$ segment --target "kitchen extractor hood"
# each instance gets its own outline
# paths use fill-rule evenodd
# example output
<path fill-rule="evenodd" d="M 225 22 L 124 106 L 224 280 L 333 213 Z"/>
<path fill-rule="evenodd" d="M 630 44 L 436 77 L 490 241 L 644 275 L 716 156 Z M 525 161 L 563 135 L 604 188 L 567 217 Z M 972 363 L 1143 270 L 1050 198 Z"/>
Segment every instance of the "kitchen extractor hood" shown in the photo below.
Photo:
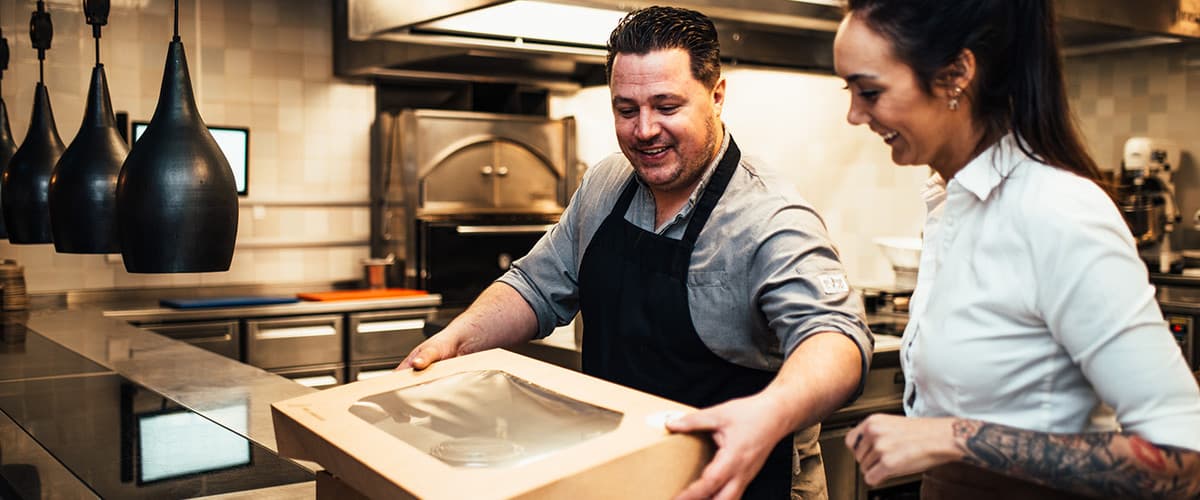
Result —
<path fill-rule="evenodd" d="M 839 0 L 686 0 L 667 2 L 636 0 L 445 0 L 435 1 L 335 0 L 335 71 L 339 76 L 405 80 L 412 79 L 532 84 L 548 88 L 603 84 L 606 36 L 627 11 L 662 3 L 698 10 L 712 17 L 721 35 L 722 57 L 729 63 L 832 72 L 832 38 L 842 16 Z M 1056 0 L 1068 56 L 1200 39 L 1200 0 Z"/>

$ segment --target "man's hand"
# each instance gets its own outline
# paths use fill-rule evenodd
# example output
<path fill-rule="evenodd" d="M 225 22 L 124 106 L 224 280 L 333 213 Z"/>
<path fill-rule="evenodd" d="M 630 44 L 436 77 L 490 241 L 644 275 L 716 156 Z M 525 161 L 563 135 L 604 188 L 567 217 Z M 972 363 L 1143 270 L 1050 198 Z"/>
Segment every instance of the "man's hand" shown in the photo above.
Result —
<path fill-rule="evenodd" d="M 408 355 L 394 370 L 402 370 L 410 368 L 417 370 L 423 370 L 435 362 L 458 356 L 459 352 L 458 342 L 452 339 L 452 335 L 444 335 L 439 333 L 427 339 L 411 351 Z"/>
<path fill-rule="evenodd" d="M 778 418 L 779 405 L 766 396 L 760 395 L 736 399 L 667 422 L 667 428 L 673 432 L 711 432 L 718 449 L 712 460 L 705 468 L 699 478 L 683 490 L 675 499 L 679 500 L 713 498 L 719 500 L 731 500 L 740 498 L 747 485 L 756 477 L 771 451 L 779 441 L 792 430 L 780 424 L 782 419 Z"/>
<path fill-rule="evenodd" d="M 958 446 L 953 430 L 954 418 L 913 418 L 883 414 L 876 414 L 870 416 L 849 432 L 846 437 L 846 445 L 852 450 L 867 483 L 874 486 L 888 479 L 921 472 L 940 465 L 961 459 L 965 454 Z"/>
<path fill-rule="evenodd" d="M 445 329 L 429 338 L 412 350 L 396 369 L 400 370 L 410 368 L 422 370 L 439 361 L 497 347 L 506 347 L 526 342 L 532 338 L 537 331 L 537 319 L 533 310 L 515 289 L 503 283 L 495 282 L 484 291 L 467 310 L 454 319 Z"/>

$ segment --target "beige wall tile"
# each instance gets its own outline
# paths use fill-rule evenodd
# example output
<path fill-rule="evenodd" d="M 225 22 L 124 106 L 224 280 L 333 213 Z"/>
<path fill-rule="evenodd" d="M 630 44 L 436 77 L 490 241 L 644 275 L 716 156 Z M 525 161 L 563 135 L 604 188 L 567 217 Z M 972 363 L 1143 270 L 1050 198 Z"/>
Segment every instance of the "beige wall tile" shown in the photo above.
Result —
<path fill-rule="evenodd" d="M 338 107 L 334 108 L 329 97 L 332 80 L 330 5 L 324 0 L 205 0 L 201 2 L 181 1 L 181 33 L 200 110 L 206 122 L 251 128 L 250 198 L 241 200 L 238 237 L 283 240 L 307 233 L 293 233 L 283 207 L 267 207 L 264 219 L 254 219 L 254 198 L 306 200 L 345 191 L 366 200 L 367 146 L 365 132 L 374 116 L 373 89 L 369 84 L 338 82 Z M 307 249 L 288 255 L 276 250 L 237 249 L 230 272 L 164 276 L 128 274 L 120 263 L 109 263 L 101 256 L 55 255 L 51 245 L 15 246 L 0 241 L 0 258 L 14 258 L 26 266 L 30 291 L 150 286 L 179 286 L 307 280 L 324 281 L 353 277 L 343 263 L 335 263 L 328 250 L 317 249 L 319 263 L 310 270 L 302 270 Z M 149 120 L 156 106 L 171 29 L 171 0 L 147 0 L 140 7 L 114 4 L 101 46 L 115 109 L 129 112 L 133 120 Z M 61 137 L 69 142 L 79 125 L 94 53 L 93 42 L 77 11 L 61 12 L 51 3 L 55 24 L 55 42 L 48 55 L 47 80 Z M 25 49 L 29 6 L 1 2 L 0 27 L 8 33 L 12 55 L 2 91 L 15 135 L 25 136 L 38 67 L 34 51 Z M 336 167 L 328 166 L 324 148 L 319 163 L 305 166 L 307 143 L 322 144 L 329 133 L 343 133 L 326 124 L 333 111 L 340 116 L 337 126 L 364 138 L 343 150 Z M 311 208 L 322 234 L 339 208 Z M 360 174 L 332 179 L 338 169 L 361 170 Z M 314 115 L 322 122 L 311 129 L 305 121 Z M 347 182 L 361 182 L 363 186 L 345 187 Z M 291 158 L 286 167 L 280 163 L 282 157 Z M 272 263 L 280 255 L 287 263 Z M 288 265 L 297 269 L 276 273 Z"/>

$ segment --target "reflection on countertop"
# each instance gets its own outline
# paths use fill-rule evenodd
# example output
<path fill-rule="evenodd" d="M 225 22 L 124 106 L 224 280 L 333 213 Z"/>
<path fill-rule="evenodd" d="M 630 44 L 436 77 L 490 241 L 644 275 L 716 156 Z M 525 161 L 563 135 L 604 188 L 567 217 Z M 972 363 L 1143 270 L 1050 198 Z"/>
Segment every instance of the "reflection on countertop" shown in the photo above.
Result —
<path fill-rule="evenodd" d="M 0 409 L 6 415 L 0 422 L 2 476 L 12 484 L 11 476 L 28 477 L 8 464 L 33 466 L 47 486 L 58 484 L 51 480 L 78 477 L 88 486 L 74 486 L 84 497 L 133 498 L 147 495 L 157 498 L 191 497 L 312 480 L 311 466 L 277 458 L 269 404 L 315 391 L 281 377 L 204 350 L 133 327 L 121 319 L 106 318 L 98 308 L 46 309 L 5 316 L 0 353 Z M 151 449 L 132 450 L 130 446 L 148 444 L 134 428 L 152 424 L 173 425 L 210 422 L 209 435 L 240 443 L 238 457 L 224 456 L 224 464 L 196 462 L 178 467 L 160 459 L 142 464 L 144 469 L 158 463 L 162 474 L 137 477 L 138 467 L 129 457 L 150 457 Z M 185 477 L 167 480 L 173 469 Z M 243 472 L 246 456 L 253 468 Z"/>
<path fill-rule="evenodd" d="M 208 412 L 208 416 L 220 415 L 225 423 L 241 423 L 237 427 L 226 428 L 114 373 L 92 373 L 0 382 L 0 410 L 82 483 L 77 489 L 89 489 L 101 498 L 185 498 L 310 481 L 314 474 L 237 434 L 245 431 L 248 416 L 246 406 L 239 403 Z M 2 476 L 23 498 L 42 498 L 39 489 L 48 493 L 56 491 L 38 487 L 42 473 L 36 466 L 19 471 L 4 469 Z M 11 457 L 3 456 L 6 468 Z"/>

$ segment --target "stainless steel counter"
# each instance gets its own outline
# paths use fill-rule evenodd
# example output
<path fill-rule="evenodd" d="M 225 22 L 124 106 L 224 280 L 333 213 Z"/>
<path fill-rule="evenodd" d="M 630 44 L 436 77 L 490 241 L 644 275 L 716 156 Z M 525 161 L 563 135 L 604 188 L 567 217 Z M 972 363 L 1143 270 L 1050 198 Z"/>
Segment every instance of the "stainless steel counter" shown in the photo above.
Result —
<path fill-rule="evenodd" d="M 126 378 L 201 414 L 244 401 L 249 410 L 249 421 L 245 437 L 271 450 L 276 449 L 269 404 L 315 391 L 284 378 L 184 343 L 166 338 L 130 325 L 124 320 L 105 317 L 101 310 L 85 310 L 34 311 L 26 322 L 27 327 L 50 340 Z M 219 416 L 213 419 L 231 430 L 242 425 L 236 422 L 221 422 Z"/>
<path fill-rule="evenodd" d="M 0 427 L 5 449 L 4 463 L 29 464 L 32 476 L 43 481 L 42 491 L 93 493 L 103 497 L 134 495 L 194 496 L 196 492 L 238 490 L 233 477 L 241 477 L 246 486 L 272 484 L 274 473 L 286 474 L 285 482 L 305 481 L 301 470 L 314 471 L 314 464 L 298 463 L 290 469 L 274 453 L 276 448 L 269 404 L 314 391 L 287 379 L 209 352 L 129 325 L 123 320 L 105 317 L 99 309 L 84 308 L 73 310 L 53 309 L 5 316 L 0 372 L 0 397 L 5 415 Z M 130 394 L 141 394 L 139 401 L 152 403 L 151 412 L 168 410 L 153 401 L 171 402 L 169 407 L 197 413 L 253 443 L 246 453 L 253 454 L 253 470 L 238 472 L 216 472 L 212 483 L 201 478 L 144 484 L 134 476 L 127 477 L 126 454 L 136 457 L 140 451 L 124 451 L 140 438 L 125 420 L 132 410 L 124 408 L 135 401 Z M 293 485 L 286 491 L 304 490 Z"/>

